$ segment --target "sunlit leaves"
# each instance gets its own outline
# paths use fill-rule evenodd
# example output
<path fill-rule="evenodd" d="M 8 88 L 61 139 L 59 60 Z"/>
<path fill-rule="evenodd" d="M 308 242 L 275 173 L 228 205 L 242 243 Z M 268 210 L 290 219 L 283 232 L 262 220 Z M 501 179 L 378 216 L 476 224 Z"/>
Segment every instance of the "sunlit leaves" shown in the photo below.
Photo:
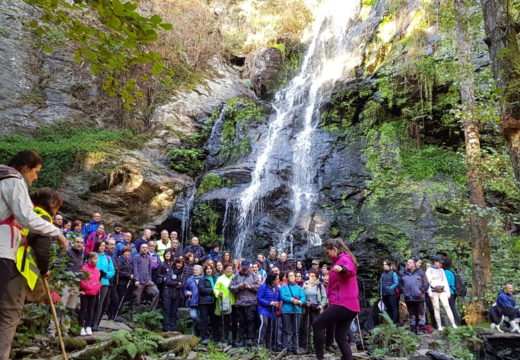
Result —
<path fill-rule="evenodd" d="M 143 93 L 136 84 L 140 80 L 150 79 L 147 74 L 142 75 L 140 79 L 128 78 L 127 73 L 132 66 L 143 65 L 150 69 L 150 74 L 159 75 L 165 70 L 158 53 L 146 51 L 145 46 L 158 39 L 158 31 L 172 29 L 171 24 L 163 23 L 161 17 L 157 15 L 146 17 L 137 12 L 139 0 L 131 0 L 124 2 L 117 0 L 76 0 L 72 2 L 65 0 L 23 0 L 42 11 L 39 21 L 33 20 L 27 24 L 37 35 L 43 37 L 46 33 L 57 30 L 61 32 L 66 40 L 72 41 L 75 47 L 74 62 L 87 62 L 91 73 L 104 76 L 102 89 L 110 96 L 119 96 L 122 100 L 125 107 L 130 108 Z M 54 44 L 42 42 L 42 51 L 49 52 L 55 50 Z"/>

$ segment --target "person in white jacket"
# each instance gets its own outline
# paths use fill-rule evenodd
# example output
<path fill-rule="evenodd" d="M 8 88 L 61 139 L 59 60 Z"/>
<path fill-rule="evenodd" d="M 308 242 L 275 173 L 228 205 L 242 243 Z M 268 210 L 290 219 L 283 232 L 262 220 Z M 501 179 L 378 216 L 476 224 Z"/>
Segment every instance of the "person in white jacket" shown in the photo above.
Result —
<path fill-rule="evenodd" d="M 454 329 L 457 328 L 449 303 L 450 291 L 448 281 L 442 266 L 442 259 L 438 256 L 434 256 L 432 259 L 433 265 L 426 270 L 426 276 L 430 285 L 428 291 L 430 297 L 434 308 L 434 312 L 439 331 L 443 330 L 440 313 L 440 303 L 441 303 Z"/>
<path fill-rule="evenodd" d="M 57 237 L 65 250 L 68 242 L 59 229 L 36 214 L 33 210 L 33 205 L 29 196 L 28 189 L 37 179 L 42 166 L 42 160 L 39 154 L 33 151 L 27 150 L 17 153 L 10 161 L 8 166 L 0 165 L 0 360 L 9 359 L 11 345 L 23 308 L 25 297 L 28 287 L 26 280 L 18 271 L 16 264 L 16 254 L 19 246 L 23 245 L 23 239 L 20 231 L 25 228 L 30 232 L 45 236 Z M 49 273 L 41 275 L 48 277 Z"/>

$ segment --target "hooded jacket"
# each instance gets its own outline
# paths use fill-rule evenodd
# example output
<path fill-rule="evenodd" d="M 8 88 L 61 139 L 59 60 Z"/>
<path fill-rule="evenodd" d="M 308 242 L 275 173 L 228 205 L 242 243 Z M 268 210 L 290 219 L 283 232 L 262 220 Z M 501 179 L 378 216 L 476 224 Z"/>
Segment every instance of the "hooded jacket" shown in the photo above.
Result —
<path fill-rule="evenodd" d="M 28 193 L 28 189 L 25 181 L 20 173 L 13 168 L 4 165 L 0 165 L 0 223 L 9 221 L 21 227 L 28 229 L 30 233 L 34 233 L 44 236 L 57 236 L 61 235 L 61 231 L 51 223 L 40 217 L 33 210 L 33 206 Z M 16 253 L 22 239 L 20 231 L 16 226 L 4 223 L 0 225 L 0 258 L 6 258 L 14 261 L 16 257 Z"/>
<path fill-rule="evenodd" d="M 95 222 L 94 220 L 90 220 L 89 222 L 83 225 L 81 233 L 85 234 L 84 237 L 85 239 L 91 234 L 96 232 L 100 224 L 100 222 Z"/>
<path fill-rule="evenodd" d="M 184 295 L 188 298 L 188 304 L 186 304 L 190 307 L 198 307 L 199 303 L 199 296 L 198 283 L 202 281 L 203 280 L 202 276 L 197 276 L 193 275 L 187 280 L 184 291 Z M 186 294 L 187 290 L 191 292 L 191 297 Z"/>
<path fill-rule="evenodd" d="M 499 306 L 511 308 L 515 308 L 516 307 L 516 303 L 512 295 L 510 295 L 501 290 L 498 295 L 497 302 L 496 300 L 496 305 Z"/>
<path fill-rule="evenodd" d="M 328 295 L 328 299 L 329 305 L 337 305 L 345 307 L 355 312 L 360 312 L 359 296 L 359 292 L 357 280 L 357 269 L 351 256 L 345 253 L 341 253 L 338 258 L 334 260 L 334 263 L 331 267 L 331 269 L 338 265 L 344 269 L 340 272 L 331 271 L 329 276 Z"/>
<path fill-rule="evenodd" d="M 234 294 L 230 291 L 229 287 L 234 276 L 233 274 L 229 275 L 223 273 L 217 280 L 214 287 L 213 292 L 217 300 L 215 311 L 215 315 L 220 315 L 221 304 L 222 300 L 229 297 L 230 299 L 230 304 L 233 305 L 235 304 L 235 298 Z M 222 292 L 223 296 L 219 297 L 219 292 Z"/>
<path fill-rule="evenodd" d="M 106 253 L 99 254 L 98 252 L 98 257 L 97 268 L 105 272 L 105 277 L 104 275 L 101 279 L 101 284 L 104 286 L 109 286 L 110 284 L 110 280 L 115 274 L 115 270 L 112 258 L 105 252 Z"/>
<path fill-rule="evenodd" d="M 235 293 L 235 306 L 249 306 L 257 304 L 256 296 L 260 285 L 260 280 L 258 276 L 251 272 L 249 272 L 245 275 L 239 272 L 237 272 L 233 278 L 229 286 L 231 292 Z M 251 288 L 247 289 L 243 289 L 239 287 L 244 283 L 249 284 Z"/>
<path fill-rule="evenodd" d="M 82 267 L 82 270 L 87 273 L 87 276 L 82 279 L 80 283 L 80 290 L 86 294 L 84 295 L 98 295 L 100 290 L 102 286 L 100 280 L 100 272 L 98 268 L 94 265 L 87 261 L 87 264 Z"/>
<path fill-rule="evenodd" d="M 257 294 L 258 312 L 259 315 L 265 315 L 272 319 L 276 318 L 276 313 L 277 307 L 273 307 L 270 303 L 274 301 L 278 303 L 280 302 L 280 290 L 278 286 L 272 287 L 266 283 L 265 283 L 260 286 Z"/>

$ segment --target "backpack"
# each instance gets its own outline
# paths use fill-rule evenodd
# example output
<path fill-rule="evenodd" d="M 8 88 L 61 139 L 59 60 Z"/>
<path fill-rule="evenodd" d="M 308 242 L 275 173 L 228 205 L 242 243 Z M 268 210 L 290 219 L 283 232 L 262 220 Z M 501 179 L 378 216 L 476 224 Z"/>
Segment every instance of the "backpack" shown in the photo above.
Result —
<path fill-rule="evenodd" d="M 461 277 L 457 274 L 455 274 L 455 287 L 454 291 L 456 296 L 460 296 L 463 297 L 467 296 L 467 288 L 464 282 Z"/>

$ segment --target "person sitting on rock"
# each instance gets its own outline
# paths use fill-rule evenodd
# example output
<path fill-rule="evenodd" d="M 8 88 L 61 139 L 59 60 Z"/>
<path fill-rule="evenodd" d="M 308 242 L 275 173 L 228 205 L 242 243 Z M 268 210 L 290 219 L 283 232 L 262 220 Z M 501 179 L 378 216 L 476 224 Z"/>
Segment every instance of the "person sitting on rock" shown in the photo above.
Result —
<path fill-rule="evenodd" d="M 505 307 L 510 308 L 516 308 L 517 305 L 515 299 L 514 301 L 513 294 L 514 290 L 512 282 L 507 282 L 504 287 L 504 289 L 499 292 L 496 303 L 497 306 Z"/>
<path fill-rule="evenodd" d="M 196 236 L 191 239 L 191 245 L 187 246 L 184 250 L 184 254 L 192 253 L 195 256 L 194 261 L 197 264 L 203 264 L 207 257 L 204 248 L 199 244 L 199 240 Z"/>

